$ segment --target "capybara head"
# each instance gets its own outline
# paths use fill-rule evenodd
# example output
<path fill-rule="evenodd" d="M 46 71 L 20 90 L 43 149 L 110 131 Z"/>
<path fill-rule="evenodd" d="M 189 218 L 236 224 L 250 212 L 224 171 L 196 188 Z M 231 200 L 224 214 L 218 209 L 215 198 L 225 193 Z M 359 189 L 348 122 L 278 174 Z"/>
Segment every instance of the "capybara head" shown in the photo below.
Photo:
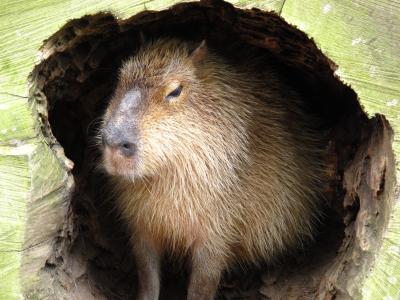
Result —
<path fill-rule="evenodd" d="M 121 68 L 119 82 L 105 114 L 101 131 L 103 147 L 103 165 L 109 174 L 122 176 L 131 180 L 138 177 L 150 176 L 169 169 L 172 173 L 175 165 L 180 165 L 190 173 L 194 163 L 197 170 L 203 169 L 204 176 L 213 169 L 213 165 L 223 162 L 228 165 L 239 153 L 246 154 L 239 144 L 246 138 L 236 109 L 227 105 L 222 105 L 221 100 L 234 93 L 227 83 L 214 84 L 230 73 L 220 66 L 213 68 L 216 58 L 210 59 L 211 54 L 207 49 L 205 42 L 194 44 L 173 39 L 164 40 L 160 39 L 142 47 L 135 56 L 126 61 Z M 218 72 L 225 72 L 223 77 Z"/>

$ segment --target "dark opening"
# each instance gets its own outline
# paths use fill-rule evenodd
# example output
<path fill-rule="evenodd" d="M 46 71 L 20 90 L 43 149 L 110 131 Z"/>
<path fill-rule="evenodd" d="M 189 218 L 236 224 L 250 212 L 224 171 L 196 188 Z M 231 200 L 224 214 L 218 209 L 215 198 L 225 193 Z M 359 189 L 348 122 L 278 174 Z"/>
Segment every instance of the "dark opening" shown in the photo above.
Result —
<path fill-rule="evenodd" d="M 133 55 L 140 45 L 141 34 L 151 38 L 165 36 L 194 40 L 205 39 L 232 63 L 245 63 L 249 49 L 276 67 L 294 88 L 304 96 L 306 107 L 326 120 L 325 127 L 330 133 L 327 156 L 330 179 L 325 188 L 328 207 L 326 217 L 314 244 L 274 266 L 264 266 L 258 269 L 238 270 L 226 275 L 222 282 L 219 295 L 220 299 L 289 299 L 312 298 L 318 295 L 328 299 L 348 293 L 341 281 L 351 273 L 338 274 L 341 265 L 352 265 L 349 270 L 365 260 L 352 258 L 353 251 L 358 251 L 356 227 L 358 214 L 364 203 L 375 199 L 360 199 L 364 194 L 357 193 L 359 187 L 347 186 L 358 173 L 352 169 L 356 159 L 363 160 L 361 149 L 367 148 L 373 132 L 380 134 L 379 128 L 390 130 L 383 118 L 368 119 L 361 109 L 354 91 L 333 75 L 335 65 L 318 50 L 314 43 L 303 33 L 287 24 L 277 15 L 257 10 L 241 10 L 222 2 L 183 3 L 163 12 L 144 12 L 126 20 L 118 20 L 110 14 L 98 14 L 71 21 L 46 41 L 42 49 L 46 57 L 35 69 L 32 75 L 34 86 L 32 93 L 35 97 L 47 100 L 48 119 L 43 115 L 44 132 L 47 137 L 53 134 L 64 150 L 66 156 L 74 162 L 73 174 L 76 186 L 71 197 L 72 215 L 67 217 L 74 225 L 67 251 L 57 253 L 59 259 L 49 261 L 46 267 L 57 276 L 59 269 L 65 270 L 68 276 L 59 278 L 60 285 L 64 287 L 67 293 L 81 299 L 131 299 L 135 292 L 135 268 L 124 226 L 113 206 L 112 198 L 106 177 L 96 169 L 100 154 L 95 138 L 100 121 L 116 82 L 119 67 L 124 59 Z M 185 291 L 185 280 L 177 270 L 175 275 L 171 271 L 163 280 L 162 299 L 175 299 Z M 384 224 L 387 207 L 376 205 L 383 213 L 377 224 Z M 384 190 L 382 179 L 379 190 Z M 361 168 L 373 168 L 364 164 Z M 384 197 L 381 192 L 375 197 Z M 387 171 L 382 176 L 389 176 Z"/>

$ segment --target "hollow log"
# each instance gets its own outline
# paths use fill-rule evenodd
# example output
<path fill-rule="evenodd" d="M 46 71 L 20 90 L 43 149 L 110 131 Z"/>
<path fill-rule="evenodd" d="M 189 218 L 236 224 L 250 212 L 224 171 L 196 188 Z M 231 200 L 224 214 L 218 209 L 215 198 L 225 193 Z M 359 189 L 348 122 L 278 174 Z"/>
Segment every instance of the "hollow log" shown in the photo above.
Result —
<path fill-rule="evenodd" d="M 112 90 L 116 71 L 122 60 L 133 53 L 139 45 L 141 32 L 149 36 L 174 35 L 185 38 L 207 37 L 217 45 L 238 43 L 259 49 L 263 55 L 273 58 L 294 85 L 309 96 L 311 106 L 321 115 L 329 119 L 331 128 L 329 154 L 331 181 L 326 193 L 339 220 L 324 228 L 319 241 L 299 259 L 291 259 L 280 266 L 224 278 L 221 288 L 221 300 L 237 297 L 276 299 L 400 299 L 400 209 L 395 178 L 400 175 L 393 159 L 400 154 L 400 141 L 396 134 L 400 128 L 400 83 L 398 51 L 400 38 L 400 6 L 392 1 L 382 1 L 379 5 L 372 0 L 356 1 L 287 1 L 237 1 L 237 7 L 218 1 L 179 4 L 158 13 L 149 9 L 163 9 L 174 2 L 119 3 L 111 5 L 106 1 L 61 1 L 57 4 L 45 1 L 4 2 L 0 16 L 2 49 L 0 59 L 0 299 L 127 299 L 134 294 L 134 265 L 124 244 L 126 240 L 124 231 L 107 211 L 111 208 L 104 202 L 97 209 L 101 196 L 96 188 L 106 180 L 96 176 L 89 162 L 92 158 L 87 142 Z M 166 294 L 174 295 L 177 286 L 172 282 Z M 254 6 L 275 11 L 269 12 L 249 8 Z M 97 12 L 111 9 L 115 14 Z"/>

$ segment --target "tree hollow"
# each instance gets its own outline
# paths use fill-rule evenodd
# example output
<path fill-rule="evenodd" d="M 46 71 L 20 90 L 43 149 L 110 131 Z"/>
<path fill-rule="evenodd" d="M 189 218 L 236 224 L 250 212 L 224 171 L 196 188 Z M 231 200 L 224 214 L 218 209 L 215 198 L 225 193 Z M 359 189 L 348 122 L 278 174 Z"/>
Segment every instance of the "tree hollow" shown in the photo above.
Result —
<path fill-rule="evenodd" d="M 70 209 L 64 220 L 64 230 L 51 241 L 54 250 L 42 270 L 49 280 L 39 293 L 59 299 L 131 299 L 135 292 L 136 279 L 134 262 L 131 256 L 127 234 L 113 206 L 106 176 L 97 170 L 100 152 L 94 141 L 102 116 L 115 86 L 119 67 L 124 60 L 135 53 L 140 46 L 142 34 L 152 38 L 166 36 L 199 41 L 205 38 L 230 61 L 247 60 L 243 54 L 250 48 L 269 61 L 273 62 L 296 90 L 303 94 L 308 108 L 326 120 L 325 128 L 329 131 L 328 168 L 330 179 L 325 188 L 329 208 L 315 242 L 296 254 L 281 260 L 277 265 L 244 270 L 235 270 L 223 278 L 218 299 L 343 299 L 360 296 L 362 283 L 372 264 L 375 253 L 379 250 L 390 213 L 394 180 L 394 166 L 391 146 L 392 131 L 384 116 L 379 115 L 369 118 L 363 111 L 353 90 L 341 82 L 334 74 L 335 66 L 304 33 L 288 24 L 276 14 L 255 9 L 243 10 L 221 1 L 202 1 L 197 3 L 182 3 L 160 12 L 146 11 L 125 20 L 120 20 L 107 13 L 86 16 L 70 21 L 46 41 L 41 49 L 42 59 L 31 74 L 31 98 L 36 102 L 41 120 L 43 133 L 54 151 L 60 145 L 74 166 L 70 173 L 75 183 L 68 196 Z M 185 276 L 179 276 L 179 272 L 169 272 L 163 283 L 162 299 L 177 299 L 184 296 Z"/>

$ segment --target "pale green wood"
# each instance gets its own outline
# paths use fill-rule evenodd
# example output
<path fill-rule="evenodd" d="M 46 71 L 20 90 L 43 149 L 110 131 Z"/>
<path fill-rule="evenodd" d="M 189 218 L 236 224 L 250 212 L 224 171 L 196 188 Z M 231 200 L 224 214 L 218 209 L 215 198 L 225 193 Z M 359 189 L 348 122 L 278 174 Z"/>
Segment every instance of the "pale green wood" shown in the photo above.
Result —
<path fill-rule="evenodd" d="M 233 0 L 229 1 L 226 1 L 233 4 L 238 7 L 245 8 L 251 8 L 255 7 L 259 9 L 270 11 L 273 11 L 279 14 L 280 14 L 284 4 L 285 0 Z"/>
<path fill-rule="evenodd" d="M 21 294 L 19 282 L 19 271 L 22 257 L 21 252 L 23 247 L 24 235 L 24 223 L 26 211 L 26 203 L 24 200 L 29 198 L 29 186 L 30 182 L 29 173 L 28 157 L 32 150 L 31 148 L 22 149 L 6 148 L 2 147 L 0 150 L 0 243 L 0 279 L 0 299 L 19 299 Z"/>
<path fill-rule="evenodd" d="M 35 137 L 36 134 L 34 128 L 34 119 L 29 108 L 26 104 L 27 100 L 26 98 L 11 96 L 13 95 L 2 94 L 0 93 L 0 145 L 6 143 L 12 145 L 29 139 Z"/>
<path fill-rule="evenodd" d="M 290 23 L 295 25 L 313 38 L 322 51 L 338 65 L 337 75 L 357 92 L 363 105 L 368 113 L 372 114 L 379 113 L 385 114 L 397 133 L 400 129 L 400 61 L 399 57 L 400 41 L 400 0 L 386 0 L 382 1 L 368 0 L 311 0 L 305 1 L 287 0 L 282 11 L 282 16 Z M 400 135 L 396 135 L 394 145 L 396 154 L 400 154 Z"/>
<path fill-rule="evenodd" d="M 400 41 L 400 1 L 386 0 L 381 1 L 369 0 L 310 0 L 306 1 L 286 0 L 281 14 L 286 20 L 309 34 L 325 54 L 333 60 L 338 66 L 336 73 L 343 81 L 352 86 L 359 96 L 361 103 L 369 114 L 382 113 L 388 118 L 395 131 L 394 147 L 396 158 L 400 157 L 400 61 L 399 57 Z M 397 197 L 382 249 L 378 254 L 374 267 L 365 282 L 359 282 L 363 287 L 363 300 L 391 300 L 400 299 L 400 201 Z M 400 170 L 400 166 L 397 162 L 397 170 Z M 400 180 L 399 171 L 396 179 Z"/>
<path fill-rule="evenodd" d="M 27 77 L 37 59 L 37 50 L 42 42 L 70 19 L 101 10 L 111 11 L 123 19 L 144 9 L 162 9 L 178 1 L 168 0 L 139 1 L 85 0 L 68 0 L 60 1 L 40 0 L 22 1 L 2 0 L 0 4 L 0 276 L 0 299 L 21 299 L 24 292 L 22 288 L 27 289 L 33 298 L 39 295 L 30 290 L 39 278 L 34 276 L 42 264 L 46 252 L 50 251 L 45 241 L 52 235 L 48 228 L 34 232 L 41 224 L 31 218 L 45 213 L 50 224 L 57 224 L 56 219 L 62 217 L 65 212 L 65 200 L 62 196 L 62 186 L 71 184 L 67 177 L 67 166 L 62 164 L 60 157 L 50 151 L 38 129 L 37 117 L 27 103 L 28 88 Z M 338 75 L 356 90 L 369 113 L 381 112 L 388 116 L 395 129 L 399 133 L 400 121 L 399 71 L 400 65 L 397 53 L 400 48 L 400 6 L 398 1 L 384 1 L 366 0 L 362 1 L 338 0 L 327 1 L 311 0 L 304 1 L 288 0 L 233 0 L 233 4 L 248 8 L 253 6 L 282 13 L 283 17 L 311 35 L 325 53 L 339 64 Z M 397 298 L 395 292 L 400 290 L 399 272 L 400 268 L 400 208 L 398 204 L 375 268 L 365 283 L 364 299 L 381 299 L 385 296 Z M 395 143 L 396 155 L 400 150 L 400 138 L 396 137 Z M 26 222 L 33 225 L 26 229 Z M 59 230 L 56 225 L 52 230 Z"/>
<path fill-rule="evenodd" d="M 39 271 L 44 265 L 52 250 L 52 243 L 46 243 L 54 237 L 56 232 L 60 231 L 66 214 L 67 206 L 65 195 L 66 187 L 70 187 L 71 183 L 67 181 L 66 167 L 62 165 L 60 160 L 50 149 L 43 139 L 36 138 L 27 143 L 10 146 L 0 145 L 0 264 L 0 299 L 21 299 L 22 295 L 36 284 L 39 279 Z"/>
<path fill-rule="evenodd" d="M 47 145 L 44 140 L 41 140 L 35 144 L 35 149 L 29 157 L 29 165 L 31 174 L 35 174 L 31 176 L 30 196 L 26 202 L 26 211 L 29 212 L 26 217 L 26 226 L 24 234 L 24 248 L 22 252 L 22 264 L 20 275 L 20 279 L 23 294 L 33 293 L 31 292 L 37 289 L 37 285 L 39 281 L 41 268 L 45 265 L 47 259 L 51 254 L 53 249 L 51 240 L 54 238 L 55 233 L 61 232 L 68 207 L 68 199 L 65 194 L 65 186 L 70 187 L 72 183 L 68 177 L 64 166 L 60 160 Z"/>

